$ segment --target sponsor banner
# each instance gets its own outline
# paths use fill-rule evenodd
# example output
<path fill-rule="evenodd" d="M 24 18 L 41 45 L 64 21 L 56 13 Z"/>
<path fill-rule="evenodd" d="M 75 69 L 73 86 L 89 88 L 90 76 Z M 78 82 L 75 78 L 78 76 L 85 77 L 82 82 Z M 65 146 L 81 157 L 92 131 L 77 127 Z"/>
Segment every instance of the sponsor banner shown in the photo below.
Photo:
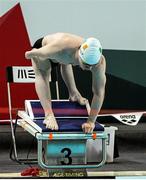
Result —
<path fill-rule="evenodd" d="M 137 125 L 143 114 L 146 113 L 146 111 L 142 111 L 144 112 L 133 112 L 123 113 L 109 114 L 102 114 L 98 115 L 99 117 L 102 116 L 111 116 L 115 118 L 122 123 L 128 125 L 133 126 Z"/>

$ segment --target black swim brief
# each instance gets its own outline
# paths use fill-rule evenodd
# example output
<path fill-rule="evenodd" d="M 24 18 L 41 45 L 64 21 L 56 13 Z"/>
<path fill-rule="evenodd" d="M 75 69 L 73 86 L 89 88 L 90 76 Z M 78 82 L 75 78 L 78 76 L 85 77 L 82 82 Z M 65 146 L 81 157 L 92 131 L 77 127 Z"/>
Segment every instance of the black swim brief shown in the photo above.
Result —
<path fill-rule="evenodd" d="M 42 44 L 43 38 L 41 38 L 37 40 L 32 47 L 33 48 L 34 48 L 38 49 L 42 47 Z"/>

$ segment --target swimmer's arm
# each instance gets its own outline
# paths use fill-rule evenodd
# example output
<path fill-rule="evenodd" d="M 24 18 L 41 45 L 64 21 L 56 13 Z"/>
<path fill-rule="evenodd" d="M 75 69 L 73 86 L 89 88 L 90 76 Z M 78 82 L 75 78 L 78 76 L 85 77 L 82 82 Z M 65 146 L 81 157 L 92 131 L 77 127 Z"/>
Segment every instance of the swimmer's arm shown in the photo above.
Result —
<path fill-rule="evenodd" d="M 106 79 L 105 72 L 105 58 L 100 66 L 102 67 L 97 67 L 97 68 L 95 67 L 92 71 L 92 86 L 93 96 L 91 104 L 91 109 L 90 114 L 88 118 L 88 121 L 93 122 L 95 122 L 98 115 L 102 106 L 104 100 L 105 90 Z"/>
<path fill-rule="evenodd" d="M 51 42 L 53 43 L 50 43 L 38 49 L 35 48 L 30 51 L 27 51 L 25 54 L 25 58 L 27 59 L 31 59 L 37 57 L 41 60 L 44 60 L 50 58 L 55 59 L 55 57 L 56 53 L 62 50 L 63 48 L 64 47 L 60 45 L 55 42 Z"/>
<path fill-rule="evenodd" d="M 68 64 L 70 65 L 65 65 L 61 64 L 61 74 L 64 81 L 68 89 L 69 93 L 69 94 L 73 94 L 77 92 L 78 92 L 75 82 L 72 68 L 72 65 Z"/>

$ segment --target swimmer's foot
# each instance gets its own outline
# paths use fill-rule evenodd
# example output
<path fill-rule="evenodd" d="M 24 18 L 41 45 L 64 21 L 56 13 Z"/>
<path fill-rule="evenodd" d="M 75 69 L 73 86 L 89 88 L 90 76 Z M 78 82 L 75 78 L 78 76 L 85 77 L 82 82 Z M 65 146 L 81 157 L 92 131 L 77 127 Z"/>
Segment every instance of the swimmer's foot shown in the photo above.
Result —
<path fill-rule="evenodd" d="M 47 128 L 53 130 L 58 130 L 58 125 L 56 120 L 53 114 L 48 114 L 45 118 L 43 122 L 44 125 L 45 123 L 46 127 Z"/>

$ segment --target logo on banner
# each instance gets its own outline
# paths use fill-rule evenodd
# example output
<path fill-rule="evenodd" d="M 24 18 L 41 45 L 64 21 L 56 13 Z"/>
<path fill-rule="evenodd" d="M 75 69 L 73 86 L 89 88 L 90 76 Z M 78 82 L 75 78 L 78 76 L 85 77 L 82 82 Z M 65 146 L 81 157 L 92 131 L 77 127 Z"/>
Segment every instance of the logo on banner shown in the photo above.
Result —
<path fill-rule="evenodd" d="M 138 112 L 134 113 L 130 113 L 116 114 L 111 115 L 121 122 L 127 125 L 129 125 L 133 126 L 137 125 L 144 112 Z"/>

